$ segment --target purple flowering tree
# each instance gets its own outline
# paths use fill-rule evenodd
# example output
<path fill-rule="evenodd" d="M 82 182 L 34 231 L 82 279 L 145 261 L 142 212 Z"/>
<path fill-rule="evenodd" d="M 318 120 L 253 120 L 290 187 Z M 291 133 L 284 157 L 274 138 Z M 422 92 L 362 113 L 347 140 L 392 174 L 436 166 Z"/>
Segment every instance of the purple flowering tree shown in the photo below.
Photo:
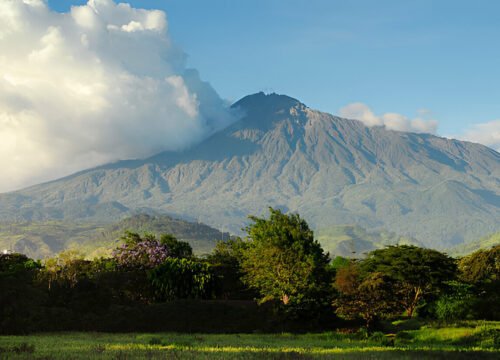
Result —
<path fill-rule="evenodd" d="M 170 255 L 170 250 L 168 246 L 160 241 L 159 242 L 153 234 L 147 234 L 142 237 L 139 234 L 127 231 L 122 239 L 125 243 L 113 251 L 113 256 L 119 265 L 127 268 L 144 269 L 152 269 L 162 264 Z"/>

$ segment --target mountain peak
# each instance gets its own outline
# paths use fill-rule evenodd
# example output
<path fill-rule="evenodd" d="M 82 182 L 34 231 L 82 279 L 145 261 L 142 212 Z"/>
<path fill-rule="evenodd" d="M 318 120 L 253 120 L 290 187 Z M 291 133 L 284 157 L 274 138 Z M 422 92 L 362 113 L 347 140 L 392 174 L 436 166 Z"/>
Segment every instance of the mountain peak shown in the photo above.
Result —
<path fill-rule="evenodd" d="M 285 95 L 257 93 L 243 98 L 232 106 L 242 115 L 240 119 L 197 145 L 180 153 L 163 153 L 145 160 L 118 163 L 88 170 L 72 176 L 11 194 L 0 195 L 0 215 L 3 220 L 70 219 L 76 221 L 89 220 L 102 222 L 115 219 L 134 212 L 155 211 L 192 219 L 199 219 L 212 226 L 226 226 L 237 234 L 246 223 L 247 214 L 261 215 L 269 205 L 293 212 L 298 212 L 317 230 L 337 225 L 354 224 L 374 230 L 385 228 L 392 232 L 416 239 L 426 246 L 443 247 L 469 241 L 499 231 L 500 205 L 500 154 L 483 146 L 428 135 L 389 131 L 381 127 L 367 127 L 358 122 L 311 110 L 297 100 Z"/>
<path fill-rule="evenodd" d="M 244 97 L 235 103 L 230 107 L 235 108 L 240 108 L 246 112 L 257 110 L 260 112 L 264 111 L 267 112 L 277 112 L 281 110 L 287 110 L 296 106 L 303 107 L 307 107 L 296 99 L 285 95 L 273 93 L 267 94 L 263 92 L 259 92 Z"/>
<path fill-rule="evenodd" d="M 274 93 L 266 94 L 263 91 L 255 94 L 249 95 L 244 97 L 232 105 L 232 108 L 242 112 L 243 118 L 241 123 L 246 124 L 251 124 L 263 130 L 268 129 L 275 120 L 279 119 L 282 115 L 289 116 L 297 116 L 305 118 L 304 111 L 308 107 L 298 100 L 288 96 Z"/>

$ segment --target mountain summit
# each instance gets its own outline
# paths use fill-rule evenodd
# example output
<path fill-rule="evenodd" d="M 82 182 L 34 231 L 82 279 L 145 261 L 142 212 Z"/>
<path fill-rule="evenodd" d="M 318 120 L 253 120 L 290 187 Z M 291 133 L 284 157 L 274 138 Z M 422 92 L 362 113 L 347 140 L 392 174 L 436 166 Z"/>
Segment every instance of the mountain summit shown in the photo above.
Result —
<path fill-rule="evenodd" d="M 165 152 L 144 160 L 124 161 L 95 168 L 55 181 L 0 196 L 0 214 L 4 220 L 29 219 L 113 220 L 141 210 L 158 211 L 200 221 L 238 233 L 244 225 L 248 214 L 264 215 L 269 205 L 300 213 L 316 230 L 339 224 L 357 224 L 369 229 L 386 229 L 402 235 L 413 237 L 425 245 L 440 248 L 468 242 L 500 229 L 500 154 L 485 146 L 431 135 L 391 131 L 381 127 L 368 127 L 358 121 L 341 118 L 310 109 L 299 101 L 284 95 L 258 93 L 245 97 L 234 104 L 233 108 L 241 113 L 241 119 L 194 147 L 181 153 Z"/>

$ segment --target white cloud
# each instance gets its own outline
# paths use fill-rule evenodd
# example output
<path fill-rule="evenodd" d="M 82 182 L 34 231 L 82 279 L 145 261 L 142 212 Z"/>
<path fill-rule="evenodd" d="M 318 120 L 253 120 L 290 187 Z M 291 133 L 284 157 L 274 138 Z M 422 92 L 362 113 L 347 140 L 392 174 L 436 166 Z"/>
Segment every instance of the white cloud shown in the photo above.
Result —
<path fill-rule="evenodd" d="M 438 122 L 427 118 L 430 114 L 429 110 L 425 109 L 418 110 L 419 117 L 411 119 L 401 114 L 395 113 L 387 113 L 380 115 L 376 115 L 366 104 L 357 102 L 350 104 L 340 109 L 339 114 L 342 117 L 361 121 L 366 125 L 370 127 L 377 126 L 384 126 L 390 130 L 421 133 L 436 133 Z"/>
<path fill-rule="evenodd" d="M 166 15 L 163 11 L 136 9 L 127 4 L 116 4 L 111 0 L 89 0 L 85 6 L 73 7 L 69 13 L 62 14 L 51 11 L 43 0 L 1 0 L 0 5 L 0 111 L 0 164 L 3 175 L 0 179 L 0 191 L 6 191 L 64 175 L 84 168 L 119 159 L 143 157 L 165 150 L 177 150 L 195 143 L 233 120 L 225 104 L 207 82 L 201 82 L 198 72 L 185 68 L 186 55 L 170 40 Z"/>
<path fill-rule="evenodd" d="M 452 136 L 455 138 L 483 144 L 492 148 L 499 152 L 500 152 L 500 119 L 484 123 L 476 124 L 471 128 L 465 131 L 462 135 L 458 136 Z"/>

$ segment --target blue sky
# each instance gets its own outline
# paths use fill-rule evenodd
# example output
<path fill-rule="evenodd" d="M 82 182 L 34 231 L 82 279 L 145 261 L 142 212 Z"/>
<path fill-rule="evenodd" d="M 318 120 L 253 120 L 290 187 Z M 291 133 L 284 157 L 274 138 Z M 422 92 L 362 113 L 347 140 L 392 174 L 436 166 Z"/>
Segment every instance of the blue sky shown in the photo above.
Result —
<path fill-rule="evenodd" d="M 384 126 L 390 130 L 428 133 L 480 143 L 500 152 L 500 1 L 394 0 L 130 0 L 130 6 L 118 5 L 112 0 L 1 0 L 0 18 L 0 163 L 5 175 L 0 180 L 0 192 L 12 190 L 71 174 L 77 171 L 122 159 L 144 158 L 165 151 L 176 151 L 190 147 L 236 120 L 223 99 L 233 101 L 258 91 L 275 92 L 297 98 L 312 108 L 362 121 L 368 126 Z"/>
<path fill-rule="evenodd" d="M 199 70 L 203 79 L 209 81 L 222 97 L 233 100 L 260 90 L 283 93 L 297 98 L 311 107 L 333 113 L 349 103 L 360 102 L 367 104 L 376 114 L 395 112 L 414 118 L 420 108 L 430 110 L 431 116 L 439 122 L 439 133 L 445 135 L 460 134 L 475 124 L 500 119 L 500 1 L 406 1 L 262 0 L 197 0 L 143 0 L 139 1 L 126 1 L 134 7 L 162 9 L 167 13 L 171 36 L 189 56 L 188 65 Z M 48 3 L 54 10 L 67 11 L 72 4 L 83 4 L 87 1 L 61 1 L 53 0 Z"/>

